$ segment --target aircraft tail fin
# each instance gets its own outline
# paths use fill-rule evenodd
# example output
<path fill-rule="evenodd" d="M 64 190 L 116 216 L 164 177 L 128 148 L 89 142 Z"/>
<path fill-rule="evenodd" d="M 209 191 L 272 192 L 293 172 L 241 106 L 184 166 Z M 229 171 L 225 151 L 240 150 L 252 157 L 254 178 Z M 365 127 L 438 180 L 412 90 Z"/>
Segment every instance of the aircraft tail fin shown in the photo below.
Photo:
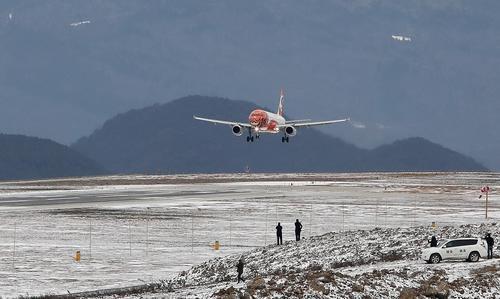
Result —
<path fill-rule="evenodd" d="M 285 96 L 284 91 L 285 90 L 281 89 L 280 94 L 279 104 L 277 114 L 281 116 L 283 116 L 284 112 L 284 104 Z"/>

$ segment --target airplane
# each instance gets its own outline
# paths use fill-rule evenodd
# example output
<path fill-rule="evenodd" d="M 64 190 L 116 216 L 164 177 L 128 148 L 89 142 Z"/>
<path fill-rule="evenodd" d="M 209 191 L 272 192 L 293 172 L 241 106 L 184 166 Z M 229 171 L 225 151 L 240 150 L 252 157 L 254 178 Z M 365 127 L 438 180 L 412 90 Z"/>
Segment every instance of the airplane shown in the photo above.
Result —
<path fill-rule="evenodd" d="M 289 137 L 294 137 L 297 133 L 297 128 L 324 125 L 350 121 L 350 118 L 340 119 L 336 120 L 318 121 L 312 122 L 308 119 L 287 121 L 284 117 L 284 103 L 285 97 L 283 89 L 281 89 L 279 103 L 277 113 L 270 112 L 260 109 L 253 110 L 249 116 L 249 123 L 212 119 L 195 116 L 192 117 L 197 120 L 209 122 L 216 124 L 230 125 L 232 128 L 232 133 L 236 136 L 242 136 L 244 130 L 248 130 L 247 142 L 254 142 L 254 138 L 259 139 L 261 133 L 267 133 L 276 134 L 283 131 L 284 135 L 281 139 L 282 143 L 289 143 Z"/>

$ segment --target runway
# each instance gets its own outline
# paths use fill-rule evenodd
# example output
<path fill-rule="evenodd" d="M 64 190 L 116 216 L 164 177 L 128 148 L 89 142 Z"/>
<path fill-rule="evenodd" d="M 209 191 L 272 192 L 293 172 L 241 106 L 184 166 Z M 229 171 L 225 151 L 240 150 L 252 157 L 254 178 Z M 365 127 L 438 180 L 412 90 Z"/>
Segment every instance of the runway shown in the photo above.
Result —
<path fill-rule="evenodd" d="M 304 226 L 303 237 L 334 231 L 366 229 L 376 227 L 400 227 L 437 224 L 438 228 L 448 224 L 477 223 L 484 221 L 484 200 L 478 199 L 480 185 L 487 183 L 494 190 L 498 189 L 499 175 L 494 173 L 388 174 L 310 174 L 268 175 L 134 176 L 24 182 L 8 182 L 0 184 L 0 296 L 13 296 L 32 294 L 61 293 L 127 286 L 162 279 L 211 258 L 239 252 L 275 242 L 275 224 L 280 221 L 284 228 L 284 240 L 293 240 L 293 222 L 299 218 Z M 498 221 L 500 214 L 498 195 L 494 192 L 490 196 L 489 221 Z M 77 263 L 71 258 L 78 249 L 82 254 L 82 261 Z M 221 250 L 215 251 L 211 246 L 216 240 L 222 244 Z"/>

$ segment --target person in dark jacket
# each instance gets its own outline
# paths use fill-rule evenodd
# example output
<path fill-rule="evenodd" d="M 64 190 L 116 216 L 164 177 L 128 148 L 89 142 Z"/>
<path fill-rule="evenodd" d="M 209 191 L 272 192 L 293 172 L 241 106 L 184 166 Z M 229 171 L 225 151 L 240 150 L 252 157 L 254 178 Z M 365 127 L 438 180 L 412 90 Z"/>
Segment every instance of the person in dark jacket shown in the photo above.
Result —
<path fill-rule="evenodd" d="M 295 231 L 296 241 L 300 241 L 300 235 L 302 228 L 302 224 L 298 221 L 300 220 L 296 219 L 295 226 Z"/>
<path fill-rule="evenodd" d="M 430 241 L 427 242 L 429 242 L 431 247 L 437 247 L 438 242 L 437 241 L 436 237 L 434 235 L 432 236 Z"/>
<path fill-rule="evenodd" d="M 242 277 L 244 266 L 244 262 L 242 258 L 240 258 L 237 265 L 237 271 L 238 275 L 237 280 L 238 278 L 238 284 L 241 281 L 245 282 L 244 281 L 244 279 Z"/>
<path fill-rule="evenodd" d="M 493 251 L 494 239 L 492 238 L 490 233 L 488 233 L 485 238 L 487 245 L 488 259 L 492 259 L 493 257 Z"/>
<path fill-rule="evenodd" d="M 278 222 L 278 225 L 276 227 L 277 243 L 279 245 L 281 244 L 282 246 L 282 225 L 281 227 L 280 222 Z"/>

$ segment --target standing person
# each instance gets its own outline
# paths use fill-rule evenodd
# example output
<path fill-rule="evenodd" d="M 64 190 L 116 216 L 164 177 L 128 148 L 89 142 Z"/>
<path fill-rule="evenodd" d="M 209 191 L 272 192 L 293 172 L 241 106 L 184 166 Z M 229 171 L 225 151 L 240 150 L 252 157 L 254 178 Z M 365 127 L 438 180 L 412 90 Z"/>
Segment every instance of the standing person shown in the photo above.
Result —
<path fill-rule="evenodd" d="M 437 243 L 438 243 L 436 238 L 434 234 L 433 236 L 432 236 L 430 241 L 427 242 L 429 242 L 431 247 L 437 247 Z"/>
<path fill-rule="evenodd" d="M 242 277 L 243 272 L 244 264 L 243 258 L 240 258 L 237 265 L 237 271 L 238 275 L 237 280 L 238 278 L 238 284 L 240 281 L 244 282 L 244 279 Z"/>
<path fill-rule="evenodd" d="M 490 233 L 488 233 L 485 238 L 485 239 L 487 243 L 488 249 L 487 247 L 488 255 L 488 259 L 492 259 L 493 257 L 493 251 L 494 239 L 492 238 Z"/>
<path fill-rule="evenodd" d="M 302 228 L 302 224 L 298 221 L 300 220 L 296 219 L 295 226 L 295 231 L 296 241 L 300 241 L 300 235 Z"/>
<path fill-rule="evenodd" d="M 280 222 L 278 222 L 278 225 L 276 227 L 277 243 L 279 245 L 281 244 L 282 246 L 282 225 L 281 227 Z"/>

